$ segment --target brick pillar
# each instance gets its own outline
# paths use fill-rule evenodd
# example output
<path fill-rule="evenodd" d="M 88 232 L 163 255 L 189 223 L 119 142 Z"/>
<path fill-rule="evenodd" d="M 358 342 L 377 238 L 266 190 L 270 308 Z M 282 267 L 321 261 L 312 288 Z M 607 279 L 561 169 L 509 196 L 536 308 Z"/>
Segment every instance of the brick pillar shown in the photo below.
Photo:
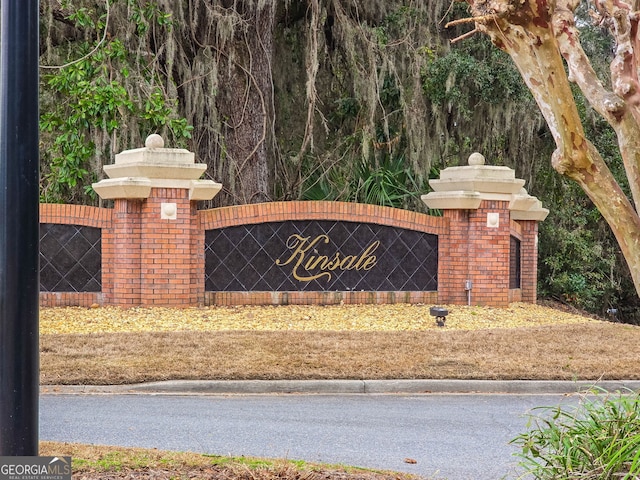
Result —
<path fill-rule="evenodd" d="M 468 237 L 469 247 L 469 279 L 472 283 L 471 300 L 471 305 L 496 306 L 507 306 L 509 302 L 509 264 L 510 242 L 510 222 L 508 206 L 508 202 L 504 201 L 483 200 L 478 209 L 470 212 Z"/>
<path fill-rule="evenodd" d="M 152 188 L 149 198 L 142 205 L 141 252 L 141 290 L 140 303 L 144 306 L 154 305 L 171 306 L 198 305 L 198 284 L 194 280 L 194 272 L 197 271 L 198 253 L 191 250 L 194 246 L 193 237 L 198 232 L 197 216 L 192 215 L 196 205 L 191 205 L 188 190 L 173 188 Z"/>
<path fill-rule="evenodd" d="M 537 263 L 537 222 L 543 220 L 549 212 L 543 208 L 539 200 L 529 195 L 523 187 L 526 181 L 515 178 L 515 172 L 507 167 L 485 165 L 485 159 L 480 153 L 474 153 L 469 158 L 469 165 L 446 168 L 440 172 L 440 179 L 433 179 L 429 182 L 434 191 L 421 197 L 429 208 L 444 210 L 443 216 L 449 219 L 449 233 L 439 236 L 438 302 L 453 304 L 466 304 L 470 301 L 472 305 L 509 306 L 510 253 L 511 220 L 522 222 L 521 263 L 521 301 L 535 302 L 536 296 Z"/>
<path fill-rule="evenodd" d="M 104 300 L 106 304 L 122 306 L 134 306 L 140 304 L 140 270 L 141 266 L 140 247 L 142 202 L 139 200 L 115 199 L 112 217 L 112 226 L 103 231 L 102 244 L 102 277 Z"/>
<path fill-rule="evenodd" d="M 115 163 L 103 168 L 110 178 L 93 184 L 94 190 L 104 199 L 114 199 L 113 225 L 103 238 L 103 288 L 106 304 L 129 306 L 189 306 L 201 304 L 204 300 L 204 232 L 200 227 L 196 206 L 197 200 L 211 200 L 222 186 L 210 180 L 198 180 L 206 169 L 206 164 L 195 164 L 193 153 L 186 150 L 164 148 L 164 141 L 157 135 L 150 135 L 143 148 L 126 151 L 116 155 Z"/>
<path fill-rule="evenodd" d="M 519 221 L 522 228 L 521 255 L 521 298 L 523 302 L 537 303 L 537 280 L 538 258 L 538 221 L 533 220 Z"/>
<path fill-rule="evenodd" d="M 443 217 L 449 220 L 449 234 L 439 236 L 438 249 L 438 302 L 445 304 L 466 304 L 468 295 L 464 289 L 464 282 L 468 279 L 469 263 L 469 245 L 468 241 L 469 225 L 469 210 L 452 210 L 443 211 Z"/>
<path fill-rule="evenodd" d="M 445 304 L 467 304 L 470 299 L 472 305 L 495 306 L 506 306 L 509 302 L 509 273 L 510 227 L 508 201 L 484 201 L 474 210 L 462 209 L 458 210 L 450 209 L 444 211 L 444 217 L 449 219 L 449 231 L 447 235 L 441 235 L 439 245 L 438 302 Z M 471 281 L 471 290 L 466 289 L 466 281 Z"/>
<path fill-rule="evenodd" d="M 206 259 L 205 250 L 205 233 L 195 202 L 191 202 L 191 249 L 193 261 L 191 265 L 191 284 L 193 292 L 195 292 L 197 305 L 204 305 L 205 299 L 205 263 Z"/>

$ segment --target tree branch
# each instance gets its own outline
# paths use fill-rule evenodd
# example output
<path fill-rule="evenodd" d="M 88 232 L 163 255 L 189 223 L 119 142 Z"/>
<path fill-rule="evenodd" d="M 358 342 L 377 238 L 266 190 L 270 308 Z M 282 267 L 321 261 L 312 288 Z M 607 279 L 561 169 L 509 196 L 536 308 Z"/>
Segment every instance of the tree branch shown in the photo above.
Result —
<path fill-rule="evenodd" d="M 560 50 L 569 68 L 570 75 L 569 79 L 578 85 L 590 104 L 615 130 L 619 140 L 619 145 L 636 210 L 640 210 L 640 156 L 636 152 L 640 152 L 640 129 L 637 116 L 638 111 L 637 107 L 626 102 L 618 95 L 606 89 L 597 76 L 587 56 L 578 40 L 579 34 L 575 25 L 574 14 L 575 5 L 569 0 L 559 0 L 555 11 L 552 25 L 557 39 Z M 612 78 L 617 74 L 612 69 Z"/>
<path fill-rule="evenodd" d="M 110 5 L 109 0 L 105 0 L 106 10 L 106 17 L 103 34 L 99 41 L 91 51 L 82 57 L 75 60 L 67 63 L 63 65 L 55 66 L 40 65 L 40 68 L 45 69 L 62 69 L 78 63 L 92 56 L 105 42 L 107 38 L 110 16 Z M 54 13 L 54 19 L 55 17 L 55 11 Z"/>
<path fill-rule="evenodd" d="M 474 29 L 451 40 L 450 43 L 453 44 L 471 37 L 480 31 L 479 30 L 478 28 L 474 28 Z"/>

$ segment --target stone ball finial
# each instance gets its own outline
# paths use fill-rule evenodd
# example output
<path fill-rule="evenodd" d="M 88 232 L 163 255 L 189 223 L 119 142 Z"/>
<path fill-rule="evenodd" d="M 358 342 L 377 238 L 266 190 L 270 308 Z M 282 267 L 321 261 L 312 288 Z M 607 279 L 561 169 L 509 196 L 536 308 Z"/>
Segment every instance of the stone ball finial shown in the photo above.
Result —
<path fill-rule="evenodd" d="M 481 154 L 477 152 L 473 152 L 469 157 L 468 162 L 469 165 L 477 166 L 475 165 L 484 165 L 485 163 L 485 157 Z"/>
<path fill-rule="evenodd" d="M 159 135 L 154 133 L 150 135 L 146 138 L 145 145 L 148 148 L 163 148 L 164 146 L 164 142 L 163 138 Z"/>

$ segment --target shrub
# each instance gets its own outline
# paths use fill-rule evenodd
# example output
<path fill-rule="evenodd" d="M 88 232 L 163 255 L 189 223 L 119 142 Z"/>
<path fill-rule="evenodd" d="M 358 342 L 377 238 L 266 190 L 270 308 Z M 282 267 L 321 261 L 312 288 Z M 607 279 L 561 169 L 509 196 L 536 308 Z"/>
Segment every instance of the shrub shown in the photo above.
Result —
<path fill-rule="evenodd" d="M 582 398 L 577 406 L 569 407 L 542 407 L 543 415 L 532 415 L 529 424 L 529 431 L 518 436 L 511 442 L 521 448 L 519 464 L 526 472 L 541 480 L 577 479 L 586 480 L 631 479 L 640 479 L 640 394 L 631 392 L 609 395 L 602 392 L 591 392 Z"/>

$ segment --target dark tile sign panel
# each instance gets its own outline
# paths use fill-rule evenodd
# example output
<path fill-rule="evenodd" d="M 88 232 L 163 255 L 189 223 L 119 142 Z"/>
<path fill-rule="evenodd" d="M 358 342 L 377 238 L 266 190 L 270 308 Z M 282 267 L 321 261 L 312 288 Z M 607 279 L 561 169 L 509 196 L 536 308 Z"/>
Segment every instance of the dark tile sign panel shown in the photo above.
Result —
<path fill-rule="evenodd" d="M 92 227 L 42 223 L 40 227 L 40 290 L 44 292 L 101 292 L 101 229 Z"/>
<path fill-rule="evenodd" d="M 374 224 L 332 221 L 285 221 L 223 228 L 206 231 L 206 291 L 437 291 L 438 235 Z"/>
<path fill-rule="evenodd" d="M 509 288 L 512 289 L 516 289 L 521 288 L 521 242 L 516 237 L 512 236 L 510 238 L 510 265 Z"/>

